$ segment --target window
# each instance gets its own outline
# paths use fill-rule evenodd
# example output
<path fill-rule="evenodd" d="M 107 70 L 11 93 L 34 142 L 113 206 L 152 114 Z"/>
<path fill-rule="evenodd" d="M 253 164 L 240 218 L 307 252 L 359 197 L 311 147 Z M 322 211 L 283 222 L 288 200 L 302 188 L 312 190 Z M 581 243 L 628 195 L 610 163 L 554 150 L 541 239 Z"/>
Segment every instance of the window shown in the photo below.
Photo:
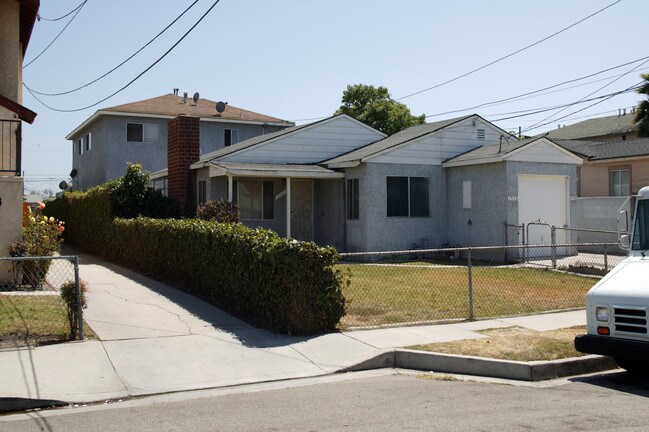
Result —
<path fill-rule="evenodd" d="M 166 177 L 161 177 L 163 178 L 154 179 L 153 182 L 153 188 L 163 194 L 164 196 L 168 196 L 168 178 Z"/>
<path fill-rule="evenodd" d="M 87 151 L 91 150 L 91 134 L 89 133 L 87 134 L 86 134 L 84 139 L 85 143 L 85 151 Z"/>
<path fill-rule="evenodd" d="M 347 219 L 352 220 L 359 219 L 359 179 L 347 179 Z"/>
<path fill-rule="evenodd" d="M 158 142 L 159 138 L 159 131 L 158 125 L 154 124 L 127 123 L 127 142 Z"/>
<path fill-rule="evenodd" d="M 429 206 L 429 179 L 425 177 L 387 177 L 387 217 L 426 217 L 430 215 Z"/>
<path fill-rule="evenodd" d="M 238 143 L 239 142 L 238 131 L 239 130 L 233 129 L 225 129 L 224 134 L 224 145 L 227 146 Z"/>
<path fill-rule="evenodd" d="M 247 180 L 243 181 L 237 181 L 234 189 L 236 192 L 234 199 L 240 207 L 240 213 L 241 219 L 274 219 L 274 184 L 270 181 L 260 181 Z"/>
<path fill-rule="evenodd" d="M 82 139 L 79 139 L 77 142 L 77 144 L 78 154 L 81 155 L 83 154 L 83 148 Z"/>
<path fill-rule="evenodd" d="M 610 171 L 610 178 L 611 184 L 610 188 L 611 196 L 626 196 L 630 195 L 630 174 L 629 169 L 614 169 Z"/>
<path fill-rule="evenodd" d="M 202 204 L 207 202 L 207 192 L 206 183 L 208 183 L 204 180 L 198 182 L 198 204 Z"/>

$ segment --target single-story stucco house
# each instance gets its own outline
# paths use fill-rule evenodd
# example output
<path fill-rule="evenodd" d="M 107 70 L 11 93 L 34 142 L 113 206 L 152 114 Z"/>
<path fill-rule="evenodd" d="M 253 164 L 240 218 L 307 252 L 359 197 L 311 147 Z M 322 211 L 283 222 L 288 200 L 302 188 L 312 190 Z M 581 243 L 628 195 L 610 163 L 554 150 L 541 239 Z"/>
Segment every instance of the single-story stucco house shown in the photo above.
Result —
<path fill-rule="evenodd" d="M 186 167 L 173 167 L 151 174 L 153 185 L 174 184 L 172 172 L 188 171 L 191 175 L 181 174 L 193 185 L 177 188 L 178 193 L 189 191 L 196 203 L 223 198 L 238 202 L 243 223 L 249 226 L 270 228 L 285 236 L 333 246 L 343 251 L 372 251 L 405 250 L 446 245 L 500 245 L 504 243 L 504 224 L 517 225 L 534 221 L 541 221 L 561 226 L 571 226 L 573 199 L 576 194 L 576 168 L 583 160 L 547 138 L 520 141 L 477 114 L 412 127 L 389 137 L 349 116 L 342 115 L 256 137 L 201 156 Z M 176 145 L 170 137 L 170 152 L 179 146 L 196 155 L 191 138 Z M 187 122 L 191 119 L 179 117 L 176 121 Z M 544 237 L 534 241 L 549 242 Z"/>

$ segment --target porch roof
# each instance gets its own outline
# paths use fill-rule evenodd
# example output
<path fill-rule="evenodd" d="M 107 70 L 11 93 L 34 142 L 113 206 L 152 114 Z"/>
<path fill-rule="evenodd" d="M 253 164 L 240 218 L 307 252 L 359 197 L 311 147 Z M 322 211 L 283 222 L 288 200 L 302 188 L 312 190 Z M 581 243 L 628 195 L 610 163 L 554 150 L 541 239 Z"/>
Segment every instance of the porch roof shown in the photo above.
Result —
<path fill-rule="evenodd" d="M 249 177 L 294 178 L 326 178 L 331 179 L 340 178 L 344 178 L 344 173 L 335 171 L 316 165 L 278 164 L 234 163 L 236 162 L 209 162 L 210 177 L 216 177 L 229 175 L 232 176 Z"/>

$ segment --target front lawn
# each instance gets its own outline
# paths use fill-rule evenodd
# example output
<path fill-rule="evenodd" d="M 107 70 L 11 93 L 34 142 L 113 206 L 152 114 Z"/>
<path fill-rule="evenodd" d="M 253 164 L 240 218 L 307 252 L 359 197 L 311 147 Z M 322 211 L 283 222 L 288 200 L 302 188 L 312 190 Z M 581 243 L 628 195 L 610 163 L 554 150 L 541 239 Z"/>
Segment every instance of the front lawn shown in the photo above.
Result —
<path fill-rule="evenodd" d="M 342 287 L 347 303 L 348 312 L 341 322 L 341 329 L 391 324 L 425 322 L 441 320 L 468 319 L 469 313 L 468 268 L 459 266 L 362 264 L 340 264 L 339 268 L 349 276 L 350 285 Z M 570 309 L 583 307 L 586 292 L 598 279 L 545 269 L 518 267 L 479 266 L 472 269 L 474 319 L 532 313 L 542 311 Z"/>

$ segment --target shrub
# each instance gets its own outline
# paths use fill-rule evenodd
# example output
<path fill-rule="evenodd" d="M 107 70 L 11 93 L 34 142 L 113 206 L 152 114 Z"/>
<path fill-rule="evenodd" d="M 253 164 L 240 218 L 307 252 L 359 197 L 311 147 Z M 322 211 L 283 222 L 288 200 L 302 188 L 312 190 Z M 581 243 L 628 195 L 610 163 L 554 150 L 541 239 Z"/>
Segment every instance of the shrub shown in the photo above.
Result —
<path fill-rule="evenodd" d="M 171 200 L 158 191 L 148 187 L 149 180 L 149 176 L 147 172 L 143 171 L 141 165 L 137 164 L 133 164 L 129 162 L 127 168 L 126 174 L 122 177 L 106 184 L 110 192 L 111 214 L 116 217 L 129 218 L 144 216 L 158 218 L 177 217 L 178 213 L 176 207 Z"/>
<path fill-rule="evenodd" d="M 230 202 L 222 198 L 217 201 L 209 201 L 198 206 L 196 217 L 199 219 L 216 222 L 233 223 L 238 223 L 240 220 L 240 210 L 238 204 L 234 202 Z"/>
<path fill-rule="evenodd" d="M 67 315 L 70 328 L 70 340 L 76 340 L 79 326 L 79 300 L 80 300 L 81 308 L 86 310 L 87 306 L 86 296 L 87 288 L 86 283 L 82 280 L 79 281 L 80 295 L 80 299 L 78 299 L 76 289 L 76 285 L 75 281 L 70 281 L 62 285 L 60 289 L 60 294 L 67 307 Z"/>

